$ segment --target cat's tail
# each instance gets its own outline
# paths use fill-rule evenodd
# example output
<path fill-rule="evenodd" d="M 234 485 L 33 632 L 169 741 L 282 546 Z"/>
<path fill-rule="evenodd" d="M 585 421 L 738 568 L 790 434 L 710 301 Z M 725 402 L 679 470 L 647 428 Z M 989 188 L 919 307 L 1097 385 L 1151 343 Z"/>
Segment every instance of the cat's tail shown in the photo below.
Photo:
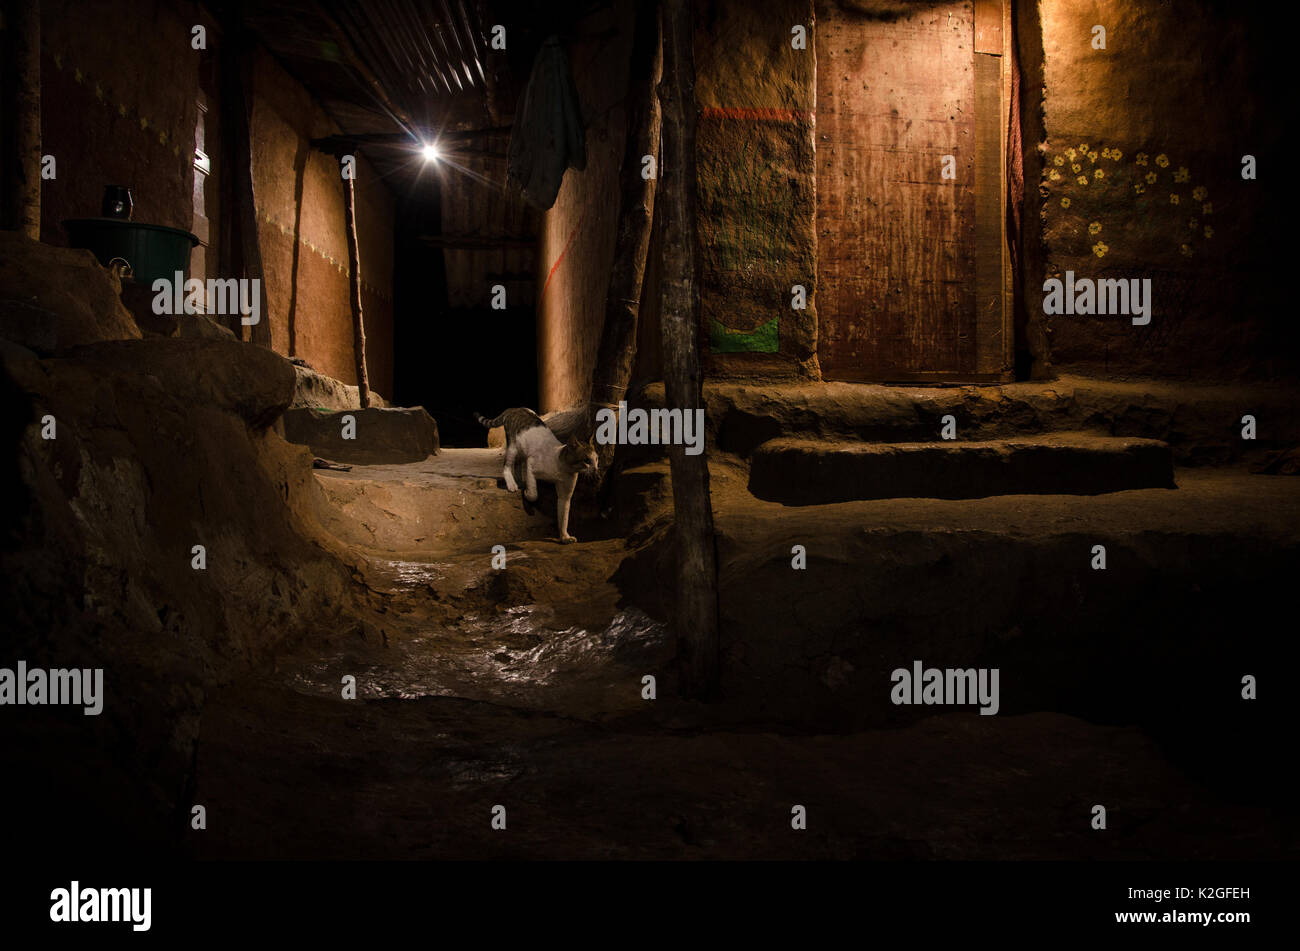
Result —
<path fill-rule="evenodd" d="M 506 415 L 504 412 L 499 416 L 493 419 L 488 419 L 475 411 L 474 416 L 475 420 L 489 430 L 503 424 Z"/>

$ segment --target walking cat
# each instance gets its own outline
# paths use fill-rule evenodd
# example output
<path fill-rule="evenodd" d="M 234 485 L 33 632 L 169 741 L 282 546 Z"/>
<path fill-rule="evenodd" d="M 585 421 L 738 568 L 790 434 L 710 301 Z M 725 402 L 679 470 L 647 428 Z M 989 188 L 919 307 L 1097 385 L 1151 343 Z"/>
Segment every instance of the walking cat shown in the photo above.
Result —
<path fill-rule="evenodd" d="M 537 479 L 555 484 L 557 491 L 557 520 L 560 543 L 571 543 L 577 541 L 567 530 L 570 506 L 579 474 L 597 472 L 597 455 L 590 441 L 582 442 L 572 435 L 567 442 L 561 442 L 534 411 L 524 408 L 510 408 L 492 420 L 475 413 L 476 420 L 487 429 L 505 426 L 506 442 L 503 475 L 508 491 L 517 492 L 520 487 L 515 478 L 515 467 L 521 456 L 524 482 L 524 497 L 529 501 L 537 501 Z"/>

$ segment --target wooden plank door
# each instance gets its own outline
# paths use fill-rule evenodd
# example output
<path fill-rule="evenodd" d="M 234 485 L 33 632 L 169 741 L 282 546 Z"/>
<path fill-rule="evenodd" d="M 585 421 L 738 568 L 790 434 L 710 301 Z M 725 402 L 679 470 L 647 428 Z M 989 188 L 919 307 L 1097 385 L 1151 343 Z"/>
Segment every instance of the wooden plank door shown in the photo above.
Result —
<path fill-rule="evenodd" d="M 975 54 L 975 11 L 971 2 L 916 4 L 914 11 L 892 20 L 873 18 L 826 0 L 816 5 L 817 105 L 818 356 L 825 379 L 877 381 L 977 381 L 1001 370 L 1003 308 L 1002 191 L 999 98 L 1001 56 L 992 56 L 992 102 L 988 102 L 989 68 Z M 944 178 L 944 156 L 951 155 L 954 178 Z M 986 113 L 977 125 L 977 90 Z"/>

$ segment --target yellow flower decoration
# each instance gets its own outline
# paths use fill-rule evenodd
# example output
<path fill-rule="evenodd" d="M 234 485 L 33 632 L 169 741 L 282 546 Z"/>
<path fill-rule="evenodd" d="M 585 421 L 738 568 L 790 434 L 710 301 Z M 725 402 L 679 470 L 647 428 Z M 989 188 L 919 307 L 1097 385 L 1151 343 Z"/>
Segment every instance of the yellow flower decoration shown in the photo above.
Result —
<path fill-rule="evenodd" d="M 1111 160 L 1118 161 L 1122 159 L 1122 153 L 1119 149 L 1115 149 L 1111 151 Z"/>
<path fill-rule="evenodd" d="M 1101 156 L 1104 158 L 1111 158 L 1111 151 L 1108 147 L 1102 149 Z"/>
<path fill-rule="evenodd" d="M 1075 149 L 1071 147 L 1066 150 L 1066 154 L 1071 162 L 1076 158 L 1077 154 Z"/>
<path fill-rule="evenodd" d="M 1141 183 L 1136 183 L 1134 186 L 1134 190 L 1136 194 L 1141 194 L 1145 191 L 1145 186 Z"/>
<path fill-rule="evenodd" d="M 1102 224 L 1098 221 L 1094 221 L 1089 224 L 1088 229 L 1090 235 L 1097 235 L 1102 229 Z"/>
<path fill-rule="evenodd" d="M 1079 175 L 1077 179 L 1078 184 L 1085 187 L 1088 183 L 1088 178 L 1084 175 Z"/>
<path fill-rule="evenodd" d="M 1095 163 L 1098 158 L 1098 152 L 1094 151 L 1087 154 L 1091 162 Z"/>
<path fill-rule="evenodd" d="M 1100 179 L 1104 178 L 1104 171 L 1099 168 L 1094 171 L 1094 176 L 1096 179 Z"/>
<path fill-rule="evenodd" d="M 1094 254 L 1099 258 L 1103 257 L 1109 250 L 1108 246 L 1103 242 L 1099 242 L 1094 245 L 1092 249 Z"/>
<path fill-rule="evenodd" d="M 1049 172 L 1049 179 L 1052 181 L 1060 181 L 1062 177 L 1059 172 L 1054 169 Z"/>
<path fill-rule="evenodd" d="M 1213 213 L 1213 207 L 1212 203 L 1205 203 L 1202 207 L 1202 214 L 1208 215 Z"/>
<path fill-rule="evenodd" d="M 1169 166 L 1169 160 L 1166 154 L 1162 153 L 1157 155 L 1155 160 L 1157 165 L 1163 168 Z"/>
<path fill-rule="evenodd" d="M 1184 183 L 1188 181 L 1190 177 L 1190 173 L 1186 167 L 1179 167 L 1174 174 L 1174 181 L 1180 183 Z"/>
<path fill-rule="evenodd" d="M 1203 233 L 1205 238 L 1209 239 L 1213 237 L 1214 231 L 1211 226 L 1205 226 Z"/>
<path fill-rule="evenodd" d="M 1149 172 L 1145 177 L 1148 184 L 1154 184 L 1157 180 L 1157 173 L 1153 172 Z"/>
<path fill-rule="evenodd" d="M 1071 164 L 1071 171 L 1076 174 L 1081 173 L 1081 164 L 1077 163 Z"/>
<path fill-rule="evenodd" d="M 1064 156 L 1058 155 L 1054 157 L 1054 164 L 1058 166 L 1064 165 L 1065 161 Z"/>
<path fill-rule="evenodd" d="M 125 117 L 127 114 L 127 109 L 125 104 L 119 104 L 118 111 L 120 116 Z"/>
<path fill-rule="evenodd" d="M 1189 219 L 1188 226 L 1190 229 L 1195 230 L 1198 226 L 1198 219 L 1194 217 Z"/>
<path fill-rule="evenodd" d="M 1192 194 L 1193 199 L 1197 201 L 1204 201 L 1208 194 L 1207 189 L 1203 186 L 1194 187 Z"/>
<path fill-rule="evenodd" d="M 1176 205 L 1180 203 L 1180 196 L 1173 192 L 1170 196 L 1170 204 Z"/>
<path fill-rule="evenodd" d="M 1149 157 L 1147 153 L 1138 153 L 1135 157 L 1135 164 L 1141 166 L 1147 166 Z"/>
<path fill-rule="evenodd" d="M 1189 244 L 1184 243 L 1180 247 L 1180 253 L 1187 257 L 1191 257 L 1193 254 L 1193 250 Z"/>
<path fill-rule="evenodd" d="M 1071 203 L 1069 197 L 1061 197 L 1060 204 L 1063 209 L 1068 209 Z"/>
<path fill-rule="evenodd" d="M 1079 151 L 1086 154 L 1090 151 L 1088 143 L 1084 143 L 1079 146 Z"/>
<path fill-rule="evenodd" d="M 148 129 L 149 122 L 147 118 L 142 116 L 139 121 L 141 130 L 144 131 Z"/>

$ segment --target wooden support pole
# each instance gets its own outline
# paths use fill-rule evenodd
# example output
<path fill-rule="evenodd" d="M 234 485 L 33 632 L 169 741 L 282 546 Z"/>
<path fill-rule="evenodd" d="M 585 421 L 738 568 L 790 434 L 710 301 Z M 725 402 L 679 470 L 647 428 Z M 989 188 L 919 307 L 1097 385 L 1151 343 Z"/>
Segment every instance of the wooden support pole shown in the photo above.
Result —
<path fill-rule="evenodd" d="M 693 52 L 694 13 L 692 0 L 665 0 L 663 23 L 663 77 L 659 88 L 663 112 L 663 170 L 660 206 L 664 216 L 664 259 L 662 342 L 667 407 L 692 412 L 703 405 L 701 363 L 698 350 L 700 306 L 696 261 L 696 112 Z M 675 624 L 683 693 L 704 700 L 716 695 L 720 684 L 720 647 L 718 617 L 717 556 L 706 453 L 690 456 L 681 444 L 669 447 L 674 504 L 674 530 L 677 549 Z"/>
<path fill-rule="evenodd" d="M 0 128 L 0 146 L 5 152 L 0 163 L 4 183 L 0 201 L 3 229 L 19 231 L 34 240 L 40 240 L 41 204 L 40 186 L 41 177 L 40 0 L 3 0 L 4 29 L 0 38 L 0 69 L 3 73 L 3 122 Z"/>
<path fill-rule="evenodd" d="M 256 185 L 252 157 L 252 122 L 254 105 L 253 82 L 255 47 L 250 37 L 237 35 L 230 38 L 223 67 L 225 85 L 224 94 L 228 102 L 227 115 L 232 122 L 231 137 L 232 170 L 231 181 L 234 191 L 234 231 L 238 240 L 231 243 L 238 269 L 245 279 L 255 280 L 260 298 L 260 320 L 249 328 L 251 342 L 270 348 L 272 341 L 257 217 Z"/>
<path fill-rule="evenodd" d="M 355 217 L 355 182 L 353 177 L 349 176 L 344 178 L 345 188 L 345 212 L 349 262 L 349 276 L 354 336 L 354 350 L 357 384 L 361 409 L 371 406 L 366 365 L 365 338 L 361 293 L 361 278 L 358 240 Z"/>
<path fill-rule="evenodd" d="M 644 172 L 644 156 L 652 156 L 657 167 L 659 159 L 661 116 L 656 88 L 662 66 L 659 0 L 641 0 L 638 7 L 629 77 L 629 93 L 619 217 L 613 268 L 607 294 L 603 331 L 593 375 L 589 405 L 589 431 L 594 428 L 596 411 L 603 406 L 616 408 L 625 395 L 635 360 L 640 301 L 653 220 L 658 169 L 648 179 Z M 611 444 L 597 446 L 601 472 L 607 472 L 615 447 Z"/>

